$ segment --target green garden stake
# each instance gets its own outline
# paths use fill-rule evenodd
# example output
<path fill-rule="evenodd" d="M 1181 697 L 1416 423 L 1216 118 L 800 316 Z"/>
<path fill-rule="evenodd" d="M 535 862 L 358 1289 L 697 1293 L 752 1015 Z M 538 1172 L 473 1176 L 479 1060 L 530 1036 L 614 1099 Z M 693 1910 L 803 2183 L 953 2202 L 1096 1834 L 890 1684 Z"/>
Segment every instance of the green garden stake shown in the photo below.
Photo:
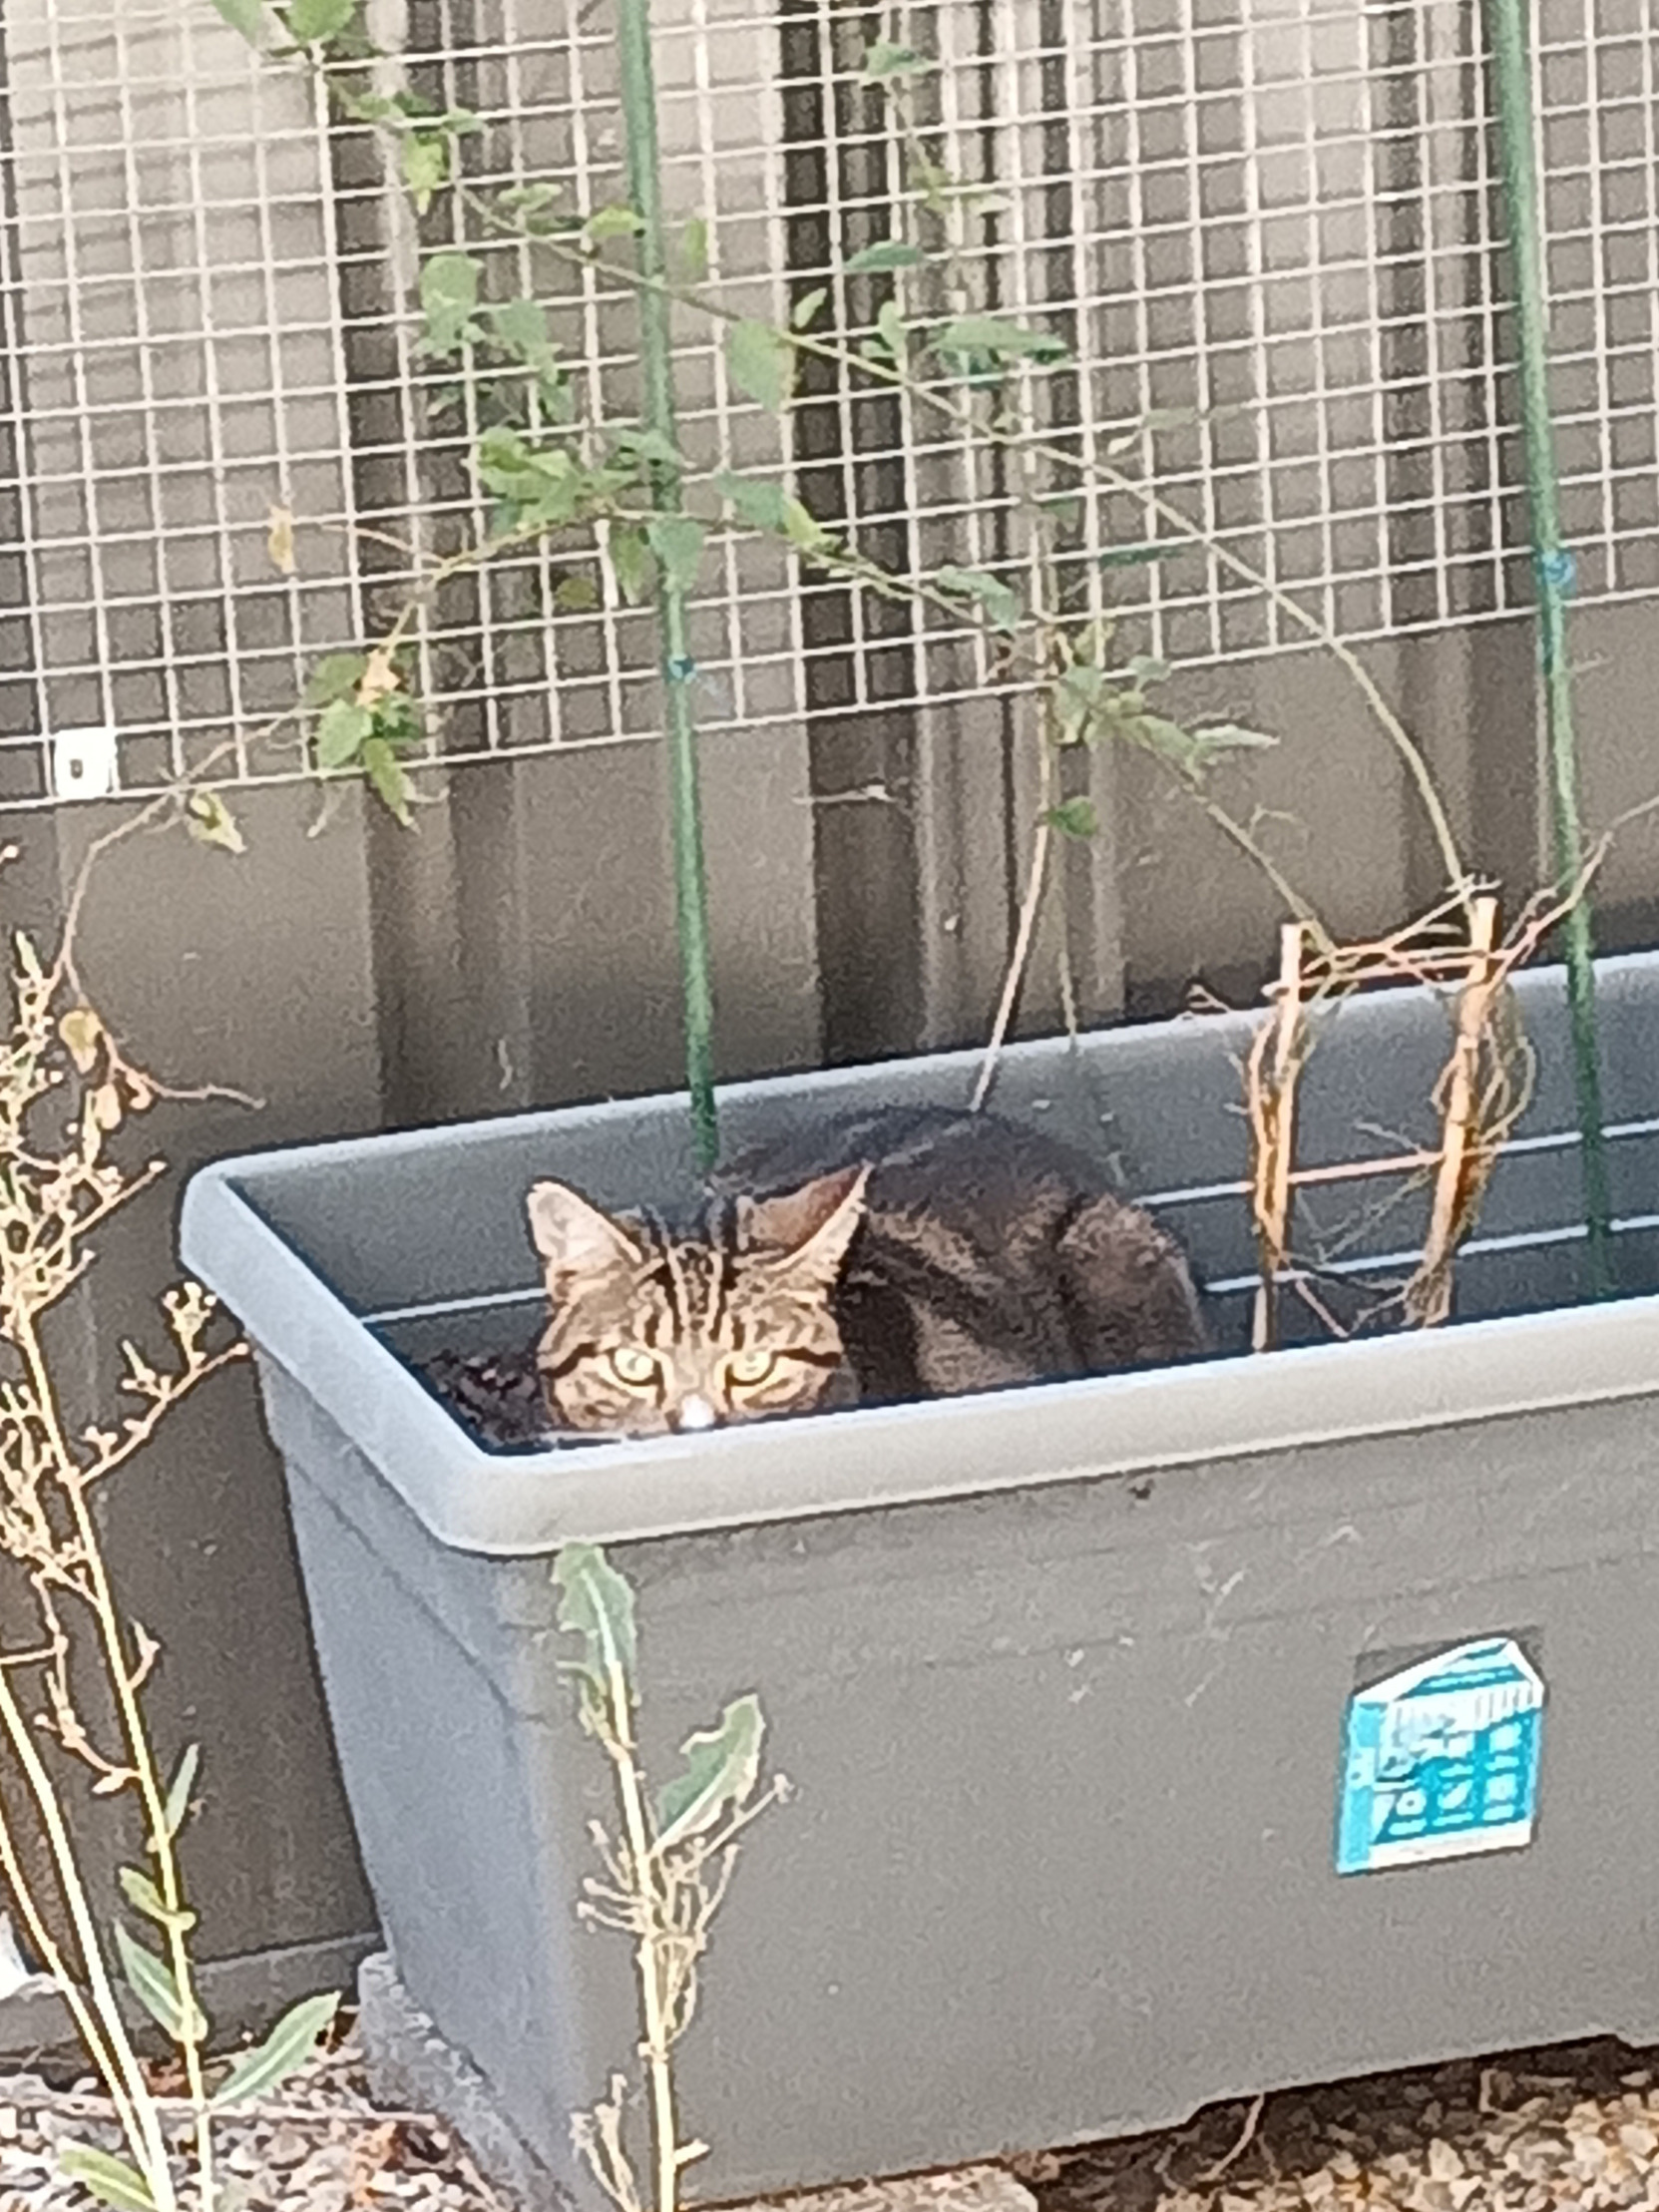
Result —
<path fill-rule="evenodd" d="M 1585 861 L 1566 632 L 1566 608 L 1574 582 L 1574 562 L 1561 537 L 1558 484 L 1547 378 L 1547 348 L 1533 133 L 1532 89 L 1522 0 L 1486 0 L 1493 55 L 1505 217 L 1514 273 L 1522 425 L 1536 598 L 1539 663 L 1543 682 L 1554 860 L 1563 889 L 1573 884 Z M 1612 1292 L 1610 1204 L 1600 1083 L 1591 914 L 1587 898 L 1580 897 L 1565 921 L 1565 952 L 1587 1238 L 1588 1284 L 1592 1297 Z"/>
<path fill-rule="evenodd" d="M 714 1164 L 718 1150 L 712 1048 L 713 1013 L 706 884 L 690 683 L 695 670 L 689 648 L 685 586 L 659 559 L 655 594 L 664 686 L 676 924 L 681 962 L 687 1078 L 697 1162 L 703 1171 Z M 619 57 L 630 203 L 643 225 L 636 239 L 642 285 L 637 290 L 644 427 L 665 448 L 677 447 L 669 300 L 662 286 L 666 272 L 649 0 L 619 0 Z M 660 516 L 683 513 L 679 467 L 660 455 L 648 463 L 653 505 Z"/>

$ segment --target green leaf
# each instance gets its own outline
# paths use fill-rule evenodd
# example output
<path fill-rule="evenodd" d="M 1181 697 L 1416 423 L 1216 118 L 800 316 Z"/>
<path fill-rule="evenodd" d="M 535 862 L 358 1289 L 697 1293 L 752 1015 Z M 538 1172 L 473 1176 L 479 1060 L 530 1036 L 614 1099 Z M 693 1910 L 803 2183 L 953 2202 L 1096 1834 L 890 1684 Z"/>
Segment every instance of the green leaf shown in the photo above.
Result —
<path fill-rule="evenodd" d="M 1018 630 L 1022 612 L 1018 596 L 1007 583 L 983 570 L 946 566 L 937 571 L 934 580 L 939 589 L 953 596 L 969 599 L 982 607 L 994 628 L 1010 635 Z"/>
<path fill-rule="evenodd" d="M 332 89 L 332 98 L 342 113 L 354 120 L 369 124 L 396 123 L 404 117 L 404 106 L 399 100 L 380 95 L 358 93 L 348 83 L 337 81 Z"/>
<path fill-rule="evenodd" d="M 686 1770 L 663 1787 L 656 1804 L 657 1850 L 665 1851 L 716 1828 L 728 1807 L 735 1811 L 747 1802 L 758 1780 L 764 1722 L 758 1701 L 751 1693 L 728 1704 L 716 1729 L 692 1733 L 680 1747 Z"/>
<path fill-rule="evenodd" d="M 646 537 L 649 548 L 669 584 L 683 591 L 689 589 L 696 580 L 706 533 L 705 526 L 693 517 L 682 515 L 654 517 L 647 525 Z"/>
<path fill-rule="evenodd" d="M 822 556 L 838 549 L 839 541 L 810 511 L 800 500 L 792 495 L 785 495 L 782 505 L 782 530 L 787 541 L 798 551 L 809 556 Z"/>
<path fill-rule="evenodd" d="M 181 1757 L 164 1802 L 164 1821 L 167 1838 L 176 1838 L 186 1818 L 200 1763 L 200 1746 L 193 1743 L 187 1746 Z"/>
<path fill-rule="evenodd" d="M 555 367 L 557 350 L 550 337 L 545 308 L 539 300 L 526 296 L 488 306 L 485 310 L 495 345 L 527 366 L 542 371 Z"/>
<path fill-rule="evenodd" d="M 950 170 L 931 161 L 924 152 L 916 151 L 910 157 L 908 165 L 909 179 L 922 195 L 924 204 L 930 212 L 943 218 L 948 214 L 952 194 L 961 195 L 966 189 L 960 179 Z"/>
<path fill-rule="evenodd" d="M 1190 544 L 1188 539 L 1171 539 L 1126 546 L 1108 548 L 1097 557 L 1097 566 L 1104 570 L 1145 566 L 1171 558 Z"/>
<path fill-rule="evenodd" d="M 878 39 L 865 48 L 860 82 L 877 83 L 908 79 L 933 72 L 939 65 L 911 47 Z"/>
<path fill-rule="evenodd" d="M 1064 800 L 1044 813 L 1041 819 L 1067 836 L 1085 840 L 1095 836 L 1099 829 L 1099 819 L 1095 803 L 1085 795 Z"/>
<path fill-rule="evenodd" d="M 1262 732 L 1230 722 L 1200 725 L 1192 734 L 1210 755 L 1237 750 L 1263 750 L 1275 748 L 1279 741 L 1275 735 Z"/>
<path fill-rule="evenodd" d="M 1130 742 L 1164 759 L 1183 773 L 1192 776 L 1200 775 L 1205 764 L 1195 735 L 1167 717 L 1141 711 L 1121 716 L 1113 723 L 1118 732 Z"/>
<path fill-rule="evenodd" d="M 405 135 L 402 144 L 402 170 L 404 183 L 412 198 L 417 215 L 425 216 L 435 196 L 450 180 L 450 146 L 447 137 L 437 134 L 418 132 Z"/>
<path fill-rule="evenodd" d="M 475 256 L 458 250 L 444 250 L 430 255 L 422 265 L 418 291 L 425 318 L 423 349 L 439 356 L 452 355 L 477 334 L 473 319 L 478 300 L 481 265 Z"/>
<path fill-rule="evenodd" d="M 1103 671 L 1088 662 L 1079 662 L 1068 665 L 1054 683 L 1052 697 L 1061 743 L 1091 742 L 1096 733 L 1094 724 L 1103 704 L 1106 686 Z"/>
<path fill-rule="evenodd" d="M 354 694 L 367 668 L 367 658 L 359 653 L 334 653 L 324 657 L 308 678 L 302 696 L 307 707 L 319 707 Z"/>
<path fill-rule="evenodd" d="M 411 788 L 408 777 L 390 739 L 377 733 L 368 737 L 361 746 L 361 763 L 369 784 L 402 826 L 411 827 L 412 817 L 410 804 Z"/>
<path fill-rule="evenodd" d="M 995 315 L 973 314 L 953 318 L 937 334 L 932 342 L 937 353 L 956 356 L 984 355 L 997 362 L 1024 360 L 1046 362 L 1065 357 L 1068 351 L 1064 342 L 1049 332 L 1034 329 Z"/>
<path fill-rule="evenodd" d="M 319 2038 L 333 2022 L 340 2000 L 339 1992 L 329 1992 L 302 1999 L 281 2016 L 262 2041 L 241 2055 L 207 2101 L 217 2111 L 237 2102 L 268 2093 L 295 2072 L 311 2055 Z"/>
<path fill-rule="evenodd" d="M 648 594 L 652 570 L 651 558 L 643 533 L 634 526 L 613 524 L 608 537 L 607 555 L 621 595 L 627 605 L 639 605 Z"/>
<path fill-rule="evenodd" d="M 630 426 L 613 432 L 612 446 L 615 453 L 671 470 L 682 470 L 685 465 L 684 457 L 670 439 L 660 430 L 643 426 Z"/>
<path fill-rule="evenodd" d="M 908 328 L 896 302 L 890 298 L 878 309 L 877 326 L 878 334 L 896 364 L 903 364 L 908 348 Z"/>
<path fill-rule="evenodd" d="M 212 790 L 197 790 L 187 800 L 186 825 L 189 833 L 195 841 L 239 855 L 246 851 L 245 840 L 233 816 L 219 793 Z"/>
<path fill-rule="evenodd" d="M 1084 513 L 1084 503 L 1079 497 L 1065 493 L 1049 493 L 1039 497 L 1037 502 L 1045 522 L 1062 531 L 1072 530 L 1080 524 Z"/>
<path fill-rule="evenodd" d="M 201 2043 L 207 2037 L 207 2023 L 199 2007 L 193 2002 L 187 2015 L 171 1970 L 118 1923 L 114 1927 L 115 1944 L 129 1988 L 153 2019 L 180 2045 Z"/>
<path fill-rule="evenodd" d="M 633 1592 L 624 1577 L 610 1565 L 602 1547 L 579 1544 L 565 1546 L 556 1556 L 552 1579 L 562 1594 L 557 1618 L 559 1627 L 583 1636 L 586 1654 L 582 1670 L 598 1696 L 610 1700 L 614 1675 L 620 1675 L 624 1696 L 632 1704 L 636 1648 Z"/>
<path fill-rule="evenodd" d="M 480 480 L 486 488 L 505 497 L 529 496 L 547 480 L 539 464 L 540 457 L 517 429 L 504 425 L 493 425 L 485 430 L 479 439 L 475 455 L 475 464 Z"/>
<path fill-rule="evenodd" d="M 1190 730 L 1168 718 L 1138 710 L 1116 718 L 1112 726 L 1129 741 L 1161 757 L 1192 782 L 1199 781 L 1217 761 L 1232 751 L 1265 749 L 1277 744 L 1275 737 L 1230 723 L 1202 725 Z"/>
<path fill-rule="evenodd" d="M 377 698 L 370 709 L 373 720 L 371 740 L 381 740 L 395 747 L 417 745 L 422 741 L 425 731 L 417 702 L 407 691 L 399 687 Z"/>
<path fill-rule="evenodd" d="M 729 327 L 724 348 L 729 375 L 738 389 L 772 413 L 781 413 L 788 401 L 793 379 L 793 350 L 786 336 L 768 323 L 745 319 Z"/>
<path fill-rule="evenodd" d="M 373 729 L 373 717 L 369 709 L 352 699 L 336 699 L 323 710 L 317 726 L 314 750 L 316 767 L 320 770 L 336 769 L 354 760 Z"/>
<path fill-rule="evenodd" d="M 856 253 L 843 264 L 843 273 L 849 275 L 886 272 L 914 266 L 927 262 L 928 256 L 921 248 L 905 240 L 889 238 L 871 243 Z"/>
<path fill-rule="evenodd" d="M 780 533 L 784 531 L 788 494 L 782 485 L 768 481 L 722 472 L 715 479 L 715 488 L 740 522 L 752 529 Z"/>
<path fill-rule="evenodd" d="M 62 2175 L 80 2183 L 102 2202 L 115 2208 L 115 2212 L 156 2212 L 155 2199 L 144 2176 L 128 2162 L 94 2146 L 74 2143 L 60 2143 L 57 2149 L 57 2162 Z"/>
<path fill-rule="evenodd" d="M 680 276 L 688 285 L 701 285 L 708 273 L 708 223 L 702 217 L 692 217 L 685 221 L 679 235 L 676 255 Z"/>
<path fill-rule="evenodd" d="M 197 1924 L 198 1915 L 187 1908 L 170 1909 L 152 1880 L 138 1869 L 124 1866 L 119 1869 L 119 1880 L 124 1893 L 135 1909 L 165 1929 L 177 1929 L 184 1934 Z"/>
<path fill-rule="evenodd" d="M 797 331 L 807 330 L 828 298 L 829 290 L 827 286 L 816 286 L 799 298 L 791 309 L 790 326 Z"/>
<path fill-rule="evenodd" d="M 1166 682 L 1173 672 L 1170 664 L 1156 657 L 1136 654 L 1125 663 L 1125 672 L 1138 690 Z"/>
<path fill-rule="evenodd" d="M 260 35 L 263 11 L 262 0 L 210 0 L 216 12 L 227 25 L 238 33 L 250 44 L 257 44 Z"/>
<path fill-rule="evenodd" d="M 556 612 L 566 614 L 577 614 L 591 612 L 601 604 L 601 597 L 598 587 L 592 578 L 583 574 L 572 574 L 561 579 L 553 594 L 553 605 Z"/>
<path fill-rule="evenodd" d="M 602 208 L 587 218 L 581 226 L 581 234 L 588 243 L 597 244 L 613 237 L 635 235 L 645 227 L 642 219 L 631 207 L 619 204 Z"/>
<path fill-rule="evenodd" d="M 519 431 L 498 423 L 486 431 L 478 441 L 474 462 L 481 482 L 503 501 L 509 528 L 550 527 L 574 521 L 630 481 L 630 469 L 588 469 L 564 444 L 531 445 Z"/>
<path fill-rule="evenodd" d="M 837 549 L 839 540 L 782 484 L 723 472 L 715 478 L 715 488 L 739 521 L 748 528 L 780 536 L 804 555 L 821 556 Z"/>
<path fill-rule="evenodd" d="M 283 18 L 287 30 L 296 45 L 307 45 L 333 39 L 353 22 L 357 11 L 357 0 L 291 0 Z"/>
<path fill-rule="evenodd" d="M 544 180 L 508 188 L 497 196 L 497 205 L 503 214 L 516 218 L 520 227 L 534 235 L 545 235 L 556 229 L 571 230 L 581 228 L 575 218 L 567 216 L 552 216 L 551 212 L 564 197 L 564 187 L 556 181 Z"/>

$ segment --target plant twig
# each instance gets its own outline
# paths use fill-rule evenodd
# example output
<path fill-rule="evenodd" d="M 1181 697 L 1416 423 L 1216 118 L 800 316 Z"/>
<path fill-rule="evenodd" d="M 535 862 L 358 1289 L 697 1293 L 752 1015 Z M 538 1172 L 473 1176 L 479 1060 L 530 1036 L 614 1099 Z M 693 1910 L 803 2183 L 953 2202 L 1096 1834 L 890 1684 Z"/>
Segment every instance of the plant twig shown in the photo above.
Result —
<path fill-rule="evenodd" d="M 1252 1140 L 1251 1196 L 1260 1253 L 1260 1277 L 1255 1296 L 1252 1325 L 1252 1350 L 1268 1350 L 1276 1336 L 1276 1285 L 1288 1248 L 1295 1141 L 1296 1084 L 1305 1050 L 1302 1038 L 1304 930 L 1301 922 L 1290 922 L 1281 928 L 1281 957 L 1276 1008 L 1272 1021 L 1257 1032 L 1249 1054 L 1247 1095 Z"/>
<path fill-rule="evenodd" d="M 1034 833 L 1027 882 L 1021 903 L 1015 941 L 1008 960 L 997 1011 L 970 1102 L 970 1111 L 981 1111 L 994 1081 L 997 1065 L 1014 1018 L 1042 901 L 1049 848 L 1053 834 L 1050 811 L 1053 782 L 1052 749 L 1045 743 L 1039 755 L 1038 814 Z"/>
<path fill-rule="evenodd" d="M 1249 2106 L 1237 2137 L 1226 2153 L 1194 2178 L 1199 2186 L 1209 2186 L 1222 2179 L 1237 2162 L 1254 2139 L 1266 2100 L 1266 2092 L 1258 2092 Z"/>

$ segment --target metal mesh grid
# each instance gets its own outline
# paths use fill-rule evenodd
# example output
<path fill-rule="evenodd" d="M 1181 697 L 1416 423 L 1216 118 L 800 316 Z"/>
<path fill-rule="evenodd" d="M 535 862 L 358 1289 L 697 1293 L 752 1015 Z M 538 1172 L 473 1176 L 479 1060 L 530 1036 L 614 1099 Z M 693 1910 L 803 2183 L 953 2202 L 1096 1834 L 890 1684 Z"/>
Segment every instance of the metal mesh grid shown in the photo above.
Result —
<path fill-rule="evenodd" d="M 1479 10 L 1447 0 L 922 0 L 870 10 L 826 0 L 657 0 L 659 117 L 670 209 L 708 219 L 710 285 L 741 311 L 781 320 L 805 290 L 829 281 L 843 322 L 874 317 L 880 284 L 834 273 L 850 252 L 892 227 L 903 160 L 888 111 L 857 75 L 868 40 L 903 38 L 941 63 L 917 88 L 917 123 L 933 156 L 1001 196 L 958 236 L 972 304 L 1047 323 L 1075 355 L 1042 379 L 1037 404 L 1050 440 L 1144 479 L 1350 641 L 1510 613 L 1528 594 Z M 151 791 L 229 738 L 236 781 L 302 773 L 296 728 L 271 730 L 319 653 L 372 636 L 407 586 L 411 547 L 449 551 L 485 519 L 463 459 L 484 383 L 465 379 L 459 411 L 432 413 L 440 373 L 413 351 L 415 232 L 365 134 L 328 128 L 313 87 L 256 61 L 203 0 L 12 0 L 4 24 L 4 358 L 0 360 L 0 798 L 14 806 L 52 801 L 54 742 L 81 729 L 118 733 L 120 788 Z M 1536 58 L 1564 513 L 1585 600 L 1659 591 L 1657 28 L 1641 0 L 1540 0 Z M 901 402 L 810 369 L 787 429 L 732 391 L 708 321 L 683 310 L 678 368 L 685 447 L 698 467 L 791 468 L 802 497 L 895 566 L 1018 565 L 1027 555 L 1017 470 Z M 452 760 L 652 734 L 657 709 L 651 617 L 621 605 L 606 568 L 578 543 L 512 558 L 437 595 L 421 639 L 432 751 Z M 967 628 L 799 577 L 783 554 L 749 538 L 712 545 L 693 610 L 699 721 L 743 728 L 858 705 L 934 702 L 984 685 L 986 644 Z M 374 0 L 375 36 L 403 55 L 390 74 L 485 118 L 465 154 L 472 181 L 552 179 L 583 209 L 623 198 L 613 28 L 606 0 Z M 1097 549 L 1182 537 L 1126 493 L 1094 489 L 1078 524 L 1075 560 L 1139 646 L 1180 665 L 1303 643 L 1283 610 L 1192 542 L 1102 573 Z M 626 288 L 489 232 L 447 202 L 422 230 L 482 251 L 496 297 L 535 283 L 589 404 L 625 418 L 633 401 L 632 312 Z M 272 506 L 295 515 L 297 574 L 279 574 L 266 544 Z M 598 587 L 598 613 L 555 613 L 554 591 L 575 574 Z"/>

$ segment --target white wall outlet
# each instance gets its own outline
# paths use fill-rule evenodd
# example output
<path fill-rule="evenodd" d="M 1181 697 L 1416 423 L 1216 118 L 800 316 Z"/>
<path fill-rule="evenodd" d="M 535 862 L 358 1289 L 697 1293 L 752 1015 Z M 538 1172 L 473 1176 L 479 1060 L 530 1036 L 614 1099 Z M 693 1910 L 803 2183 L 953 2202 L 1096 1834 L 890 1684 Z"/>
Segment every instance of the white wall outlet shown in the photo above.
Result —
<path fill-rule="evenodd" d="M 112 794 L 118 787 L 117 733 L 109 727 L 91 727 L 57 732 L 51 741 L 51 767 L 53 795 L 59 799 L 96 798 Z"/>

